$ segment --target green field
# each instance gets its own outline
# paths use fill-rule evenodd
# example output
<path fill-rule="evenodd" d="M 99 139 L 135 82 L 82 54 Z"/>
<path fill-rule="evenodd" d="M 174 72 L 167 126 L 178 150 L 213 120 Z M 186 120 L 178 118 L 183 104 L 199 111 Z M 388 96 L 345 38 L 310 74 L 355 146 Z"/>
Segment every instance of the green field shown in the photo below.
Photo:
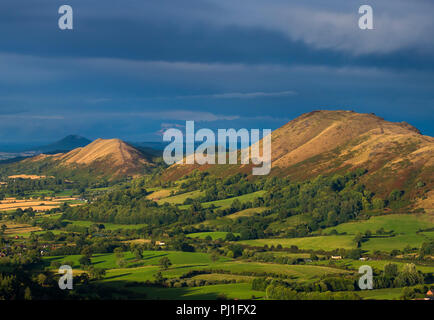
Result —
<path fill-rule="evenodd" d="M 349 235 L 354 235 L 358 233 L 364 233 L 369 230 L 375 235 L 378 229 L 383 228 L 386 232 L 393 231 L 394 236 L 371 237 L 366 241 L 362 243 L 362 249 L 372 252 L 376 250 L 385 251 L 389 252 L 394 249 L 401 250 L 408 246 L 415 248 L 419 248 L 423 242 L 427 241 L 434 238 L 434 232 L 416 232 L 422 229 L 434 228 L 434 226 L 429 217 L 425 215 L 403 214 L 393 214 L 389 215 L 371 217 L 369 220 L 350 222 L 339 225 L 335 227 L 323 230 L 323 233 L 328 233 L 333 229 L 340 233 L 346 233 Z"/>
<path fill-rule="evenodd" d="M 92 265 L 96 267 L 108 269 L 106 276 L 103 282 L 142 282 L 148 280 L 153 280 L 154 275 L 160 270 L 159 264 L 159 260 L 164 257 L 169 258 L 173 265 L 170 268 L 161 272 L 167 278 L 177 278 L 189 271 L 194 270 L 221 270 L 232 273 L 232 275 L 213 275 L 219 278 L 228 279 L 228 277 L 243 276 L 238 280 L 249 281 L 246 276 L 269 274 L 277 274 L 287 276 L 294 280 L 308 280 L 317 278 L 326 275 L 348 273 L 348 271 L 327 266 L 309 265 L 286 265 L 266 263 L 241 261 L 236 261 L 230 258 L 222 257 L 216 262 L 212 262 L 209 254 L 203 253 L 196 253 L 169 251 L 144 251 L 142 260 L 137 260 L 131 252 L 124 252 L 124 258 L 127 263 L 125 267 L 119 268 L 116 263 L 116 257 L 113 253 L 101 254 L 96 254 L 92 256 L 91 261 Z M 80 269 L 79 260 L 82 255 L 71 255 L 69 256 L 64 256 L 44 257 L 45 264 L 48 265 L 53 261 L 57 261 L 63 263 L 67 261 L 72 262 L 72 267 L 76 269 Z M 202 275 L 206 278 L 209 275 Z"/>
<path fill-rule="evenodd" d="M 276 221 L 270 224 L 269 229 L 273 230 L 274 231 L 279 231 L 286 230 L 297 225 L 304 223 L 305 223 L 309 220 L 305 214 L 299 214 L 297 215 L 291 216 L 287 218 L 283 221 Z"/>
<path fill-rule="evenodd" d="M 358 291 L 355 293 L 365 300 L 392 300 L 399 299 L 403 292 L 403 288 L 388 288 L 386 289 L 380 289 L 368 290 Z"/>
<path fill-rule="evenodd" d="M 23 232 L 9 233 L 8 236 L 17 236 L 26 238 L 30 237 L 32 233 L 39 235 L 47 232 L 47 230 L 45 230 L 41 231 Z M 56 235 L 63 233 L 68 233 L 68 232 L 61 230 L 51 230 L 49 231 Z"/>
<path fill-rule="evenodd" d="M 369 260 L 365 261 L 346 259 L 334 261 L 333 260 L 332 265 L 342 267 L 348 267 L 357 271 L 359 267 L 363 265 L 368 265 L 374 269 L 378 271 L 383 270 L 386 264 L 392 263 L 397 265 L 400 271 L 408 262 L 397 261 L 391 260 Z M 416 264 L 416 268 L 422 272 L 427 273 L 434 273 L 434 264 L 430 266 L 431 265 L 424 265 Z M 315 263 L 316 264 L 329 266 L 331 262 L 328 260 L 323 260 Z M 413 260 L 411 263 L 415 263 Z"/>
<path fill-rule="evenodd" d="M 223 209 L 230 208 L 230 207 L 235 199 L 237 199 L 241 202 L 245 202 L 254 200 L 255 198 L 263 196 L 263 195 L 267 192 L 262 190 L 260 191 L 255 192 L 248 194 L 246 194 L 241 196 L 225 199 L 202 203 L 202 207 L 206 208 L 211 206 L 212 205 L 213 205 L 218 208 Z M 182 209 L 188 209 L 190 205 L 184 205 L 179 207 Z"/>
<path fill-rule="evenodd" d="M 247 217 L 252 216 L 258 213 L 260 213 L 266 210 L 268 208 L 263 207 L 259 207 L 257 208 L 250 208 L 233 213 L 223 217 L 219 217 L 216 219 L 211 220 L 207 220 L 197 224 L 196 227 L 198 227 L 201 225 L 208 226 L 217 227 L 227 226 L 233 224 L 233 220 L 239 218 Z"/>
<path fill-rule="evenodd" d="M 252 272 L 259 273 L 263 272 L 268 273 L 280 274 L 289 276 L 294 279 L 303 280 L 311 279 L 325 275 L 340 274 L 348 273 L 348 271 L 331 267 L 310 265 L 286 265 L 270 263 L 235 261 L 232 262 L 218 263 L 215 264 L 215 268 L 230 271 L 234 273 Z"/>
<path fill-rule="evenodd" d="M 174 265 L 178 264 L 183 265 L 206 265 L 211 263 L 210 256 L 206 253 L 196 253 L 172 251 L 143 251 L 143 259 L 138 261 L 131 252 L 125 252 L 124 257 L 127 263 L 126 267 L 150 266 L 153 265 L 157 266 L 159 261 L 163 257 L 167 257 Z M 91 261 L 96 267 L 112 269 L 119 268 L 117 267 L 115 254 L 111 253 L 105 254 L 93 254 Z M 54 261 L 58 261 L 63 262 L 67 260 L 75 263 L 73 267 L 78 267 L 81 255 L 70 255 L 68 256 L 64 256 L 44 257 L 44 260 L 49 262 Z M 229 258 L 222 257 L 220 261 L 229 261 Z"/>
<path fill-rule="evenodd" d="M 234 219 L 239 218 L 252 216 L 258 213 L 261 213 L 267 209 L 266 207 L 259 207 L 257 208 L 250 208 L 243 210 L 237 212 L 226 216 L 222 219 Z"/>
<path fill-rule="evenodd" d="M 335 230 L 340 233 L 347 233 L 343 235 L 320 236 L 299 238 L 281 239 L 264 239 L 241 241 L 241 243 L 254 246 L 275 245 L 281 244 L 284 248 L 294 245 L 301 249 L 324 250 L 328 251 L 339 248 L 350 249 L 355 248 L 353 241 L 354 235 L 358 233 L 363 233 L 369 230 L 374 234 L 378 229 L 382 228 L 386 231 L 394 231 L 395 236 L 390 236 L 372 237 L 362 243 L 362 249 L 372 253 L 373 251 L 377 250 L 389 252 L 394 249 L 401 250 L 408 246 L 415 248 L 419 248 L 422 243 L 434 238 L 434 232 L 416 232 L 422 229 L 432 228 L 434 226 L 426 216 L 420 216 L 405 214 L 396 214 L 392 215 L 380 216 L 373 217 L 368 220 L 345 223 L 332 228 L 324 229 L 322 233 L 330 233 L 331 230 Z M 299 223 L 302 217 L 292 216 L 283 223 L 269 226 L 274 229 L 283 228 Z"/>
<path fill-rule="evenodd" d="M 100 223 L 104 225 L 106 230 L 127 229 L 138 229 L 142 228 L 146 226 L 146 224 L 142 224 L 128 225 L 121 224 L 107 223 L 106 222 Z M 89 227 L 94 224 L 96 224 L 96 222 L 88 221 L 83 221 L 67 220 L 63 220 L 69 222 L 71 225 L 81 227 Z"/>
<path fill-rule="evenodd" d="M 415 233 L 420 229 L 434 228 L 434 224 L 429 220 L 427 216 L 410 214 L 395 214 L 391 215 L 377 216 L 372 217 L 368 220 L 344 223 L 335 227 L 324 229 L 323 232 L 328 233 L 333 229 L 337 230 L 340 233 L 347 232 L 345 233 L 352 234 L 363 233 L 369 230 L 374 234 L 378 229 L 382 228 L 386 231 L 390 231 L 392 230 L 397 234 L 404 234 Z"/>
<path fill-rule="evenodd" d="M 270 245 L 277 246 L 279 243 L 283 247 L 289 247 L 294 245 L 301 249 L 310 250 L 322 250 L 329 251 L 336 248 L 352 249 L 356 247 L 353 241 L 353 236 L 317 236 L 315 237 L 291 238 L 268 239 L 264 239 L 250 240 L 240 241 L 239 243 L 248 245 L 261 247 L 265 245 L 272 246 Z"/>
<path fill-rule="evenodd" d="M 412 248 L 419 248 L 422 243 L 434 238 L 434 232 L 425 232 L 427 233 L 410 234 L 398 235 L 394 237 L 380 238 L 371 238 L 367 241 L 362 243 L 362 249 L 372 252 L 377 250 L 390 252 L 394 249 L 402 250 L 408 246 Z"/>
<path fill-rule="evenodd" d="M 124 252 L 124 259 L 128 262 L 127 267 L 148 266 L 154 265 L 157 266 L 160 259 L 163 257 L 169 258 L 174 265 L 185 265 L 189 264 L 194 265 L 206 265 L 212 263 L 209 254 L 205 253 L 186 252 L 174 251 L 143 251 L 143 260 L 137 261 L 132 252 Z M 116 258 L 114 253 L 108 253 L 104 254 L 94 254 L 91 260 L 92 264 L 98 267 L 105 268 L 119 268 L 116 264 Z M 71 255 L 67 256 L 44 257 L 44 260 L 51 261 L 63 261 L 67 260 L 75 263 L 74 266 L 79 266 L 78 261 L 81 255 Z M 219 261 L 230 261 L 231 259 L 222 256 Z"/>
<path fill-rule="evenodd" d="M 161 205 L 164 203 L 175 204 L 183 204 L 186 199 L 189 198 L 194 199 L 199 197 L 204 193 L 196 189 L 196 191 L 189 192 L 177 195 L 164 198 L 157 200 L 157 202 L 160 206 Z"/>
<path fill-rule="evenodd" d="M 26 196 L 35 197 L 45 196 L 46 197 L 54 196 L 61 197 L 72 197 L 77 195 L 77 190 L 73 189 L 67 189 L 60 191 L 56 192 L 51 190 L 35 190 L 30 192 L 26 192 Z"/>
<path fill-rule="evenodd" d="M 233 284 L 224 284 L 196 287 L 172 288 L 144 287 L 135 287 L 130 289 L 136 292 L 146 294 L 146 298 L 154 300 L 157 299 L 168 299 L 191 300 L 214 300 L 223 294 L 230 299 L 251 299 L 253 296 L 257 299 L 262 299 L 265 293 L 261 291 L 256 291 L 251 289 L 251 285 L 248 283 L 235 283 Z"/>
<path fill-rule="evenodd" d="M 204 239 L 208 236 L 209 236 L 213 239 L 211 240 L 215 240 L 219 239 L 224 240 L 228 232 L 201 232 L 197 233 L 192 233 L 187 235 L 187 237 L 194 238 Z M 239 234 L 238 233 L 234 233 L 234 235 L 239 236 Z"/>

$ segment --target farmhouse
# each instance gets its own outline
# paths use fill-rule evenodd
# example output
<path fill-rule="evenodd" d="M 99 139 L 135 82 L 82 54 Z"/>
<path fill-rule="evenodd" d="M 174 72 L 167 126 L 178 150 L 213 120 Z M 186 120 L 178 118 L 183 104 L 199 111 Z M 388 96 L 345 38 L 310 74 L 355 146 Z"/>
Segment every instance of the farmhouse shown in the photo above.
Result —
<path fill-rule="evenodd" d="M 342 256 L 331 256 L 331 259 L 334 260 L 341 260 L 342 258 Z"/>

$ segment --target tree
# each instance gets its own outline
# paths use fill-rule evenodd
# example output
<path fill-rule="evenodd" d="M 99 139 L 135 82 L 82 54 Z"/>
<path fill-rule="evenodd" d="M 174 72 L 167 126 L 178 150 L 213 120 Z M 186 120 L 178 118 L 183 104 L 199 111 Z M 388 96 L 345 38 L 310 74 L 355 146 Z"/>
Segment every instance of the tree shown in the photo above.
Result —
<path fill-rule="evenodd" d="M 389 278 L 395 278 L 398 274 L 398 268 L 397 264 L 391 263 L 389 263 L 385 265 L 384 270 L 384 275 Z"/>
<path fill-rule="evenodd" d="M 214 262 L 218 261 L 219 259 L 219 255 L 215 252 L 213 252 L 210 257 L 211 261 Z"/>
<path fill-rule="evenodd" d="M 123 251 L 121 247 L 116 247 L 118 248 L 115 248 L 113 252 L 114 252 L 116 258 L 119 259 L 123 258 L 124 256 L 124 255 Z"/>
<path fill-rule="evenodd" d="M 357 233 L 353 240 L 354 242 L 357 246 L 358 247 L 360 247 L 361 243 L 363 239 L 363 235 L 359 232 L 360 233 Z"/>
<path fill-rule="evenodd" d="M 226 234 L 225 241 L 236 241 L 237 239 L 237 237 L 231 232 L 230 232 Z"/>
<path fill-rule="evenodd" d="M 402 272 L 399 273 L 395 281 L 396 282 L 396 286 L 401 287 L 409 286 L 413 286 L 417 284 L 423 284 L 424 280 L 424 278 L 422 274 L 417 270 L 416 271 L 416 266 L 413 264 L 405 264 L 403 268 Z"/>
<path fill-rule="evenodd" d="M 163 270 L 167 270 L 172 264 L 169 258 L 165 257 L 163 257 L 163 258 L 159 260 L 159 264 L 160 266 Z"/>
<path fill-rule="evenodd" d="M 410 245 L 408 244 L 403 250 L 404 254 L 408 254 L 412 252 L 412 249 Z"/>
<path fill-rule="evenodd" d="M 116 264 L 120 267 L 122 268 L 126 266 L 126 264 L 127 264 L 125 259 L 123 258 L 119 258 L 116 260 Z"/>
<path fill-rule="evenodd" d="M 376 209 L 383 209 L 384 207 L 384 200 L 379 198 L 375 198 L 372 200 L 373 208 Z"/>
<path fill-rule="evenodd" d="M 83 256 L 81 257 L 80 257 L 79 261 L 80 265 L 85 266 L 89 266 L 91 263 L 90 257 L 89 259 L 87 256 Z"/>
<path fill-rule="evenodd" d="M 419 251 L 419 255 L 422 257 L 426 256 L 427 255 L 433 255 L 434 253 L 434 240 L 432 240 L 428 242 L 424 242 L 421 247 Z"/>
<path fill-rule="evenodd" d="M 26 287 L 25 291 L 24 292 L 24 299 L 27 300 L 32 300 L 32 298 L 31 291 L 29 287 Z"/>
<path fill-rule="evenodd" d="M 183 242 L 180 246 L 180 250 L 184 252 L 194 252 L 195 250 L 195 248 L 189 244 L 185 242 Z"/>
<path fill-rule="evenodd" d="M 348 252 L 348 258 L 355 260 L 356 260 L 360 258 L 362 254 L 362 250 L 360 249 L 353 249 Z"/>
<path fill-rule="evenodd" d="M 317 261 L 319 259 L 317 255 L 316 254 L 312 252 L 310 255 L 310 259 L 314 261 Z"/>
<path fill-rule="evenodd" d="M 396 201 L 400 200 L 404 192 L 400 190 L 395 189 L 390 193 L 389 197 L 389 200 L 392 201 Z"/>
<path fill-rule="evenodd" d="M 133 253 L 136 259 L 139 260 L 143 259 L 143 250 L 141 248 L 137 247 L 135 249 L 134 247 Z"/>
<path fill-rule="evenodd" d="M 330 211 L 329 213 L 328 211 L 327 218 L 327 224 L 328 226 L 332 226 L 336 225 L 337 219 L 337 215 L 334 211 Z"/>
<path fill-rule="evenodd" d="M 163 276 L 161 272 L 159 272 L 155 274 L 154 277 L 155 281 L 157 284 L 161 284 L 166 280 Z"/>
<path fill-rule="evenodd" d="M 92 256 L 92 250 L 90 246 L 87 246 L 83 248 L 81 252 L 82 255 L 90 259 Z"/>
<path fill-rule="evenodd" d="M 99 268 L 91 267 L 89 270 L 90 277 L 95 280 L 99 280 L 103 279 L 106 273 L 106 270 L 102 268 Z"/>
<path fill-rule="evenodd" d="M 40 286 L 44 286 L 46 284 L 47 280 L 47 276 L 44 274 L 42 273 L 37 276 L 37 281 Z"/>

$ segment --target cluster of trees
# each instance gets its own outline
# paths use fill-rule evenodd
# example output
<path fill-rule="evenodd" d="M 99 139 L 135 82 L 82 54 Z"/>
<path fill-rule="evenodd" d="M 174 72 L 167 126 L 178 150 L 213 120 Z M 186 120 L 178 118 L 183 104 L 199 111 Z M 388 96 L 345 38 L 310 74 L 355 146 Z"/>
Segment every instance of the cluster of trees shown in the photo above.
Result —
<path fill-rule="evenodd" d="M 82 206 L 68 208 L 63 214 L 62 218 L 74 220 L 85 220 L 99 222 L 108 222 L 122 224 L 140 224 L 144 223 L 153 226 L 167 225 L 178 221 L 178 217 L 181 215 L 181 211 L 175 206 L 167 205 L 159 206 L 156 202 L 146 199 L 147 191 L 143 187 L 133 188 L 129 185 L 123 189 L 117 190 L 106 194 L 99 198 L 91 204 Z"/>
<path fill-rule="evenodd" d="M 333 292 L 329 291 L 325 292 L 298 292 L 284 285 L 280 284 L 270 284 L 266 290 L 266 295 L 267 299 L 278 300 L 362 300 L 356 293 L 350 292 Z"/>
<path fill-rule="evenodd" d="M 186 177 L 184 182 L 181 182 L 180 189 L 176 194 L 197 190 L 203 191 L 203 195 L 196 199 L 200 202 L 207 202 L 225 199 L 251 193 L 263 189 L 263 179 L 259 179 L 255 181 L 252 181 L 248 179 L 246 174 L 237 173 L 237 174 L 224 178 L 219 178 L 208 174 L 207 172 L 196 171 Z M 193 199 L 186 199 L 185 204 L 190 204 Z"/>
<path fill-rule="evenodd" d="M 78 177 L 68 177 L 68 178 L 56 175 L 56 178 L 48 176 L 49 177 L 38 179 L 30 179 L 18 178 L 10 179 L 6 177 L 0 179 L 0 181 L 6 182 L 6 184 L 0 185 L 0 200 L 1 200 L 7 197 L 15 197 L 19 199 L 29 198 L 38 199 L 44 199 L 44 195 L 38 193 L 43 190 L 45 194 L 51 196 L 64 192 L 66 190 L 71 190 L 75 193 L 80 194 L 84 196 L 86 188 L 98 188 L 107 187 L 115 183 L 105 179 L 91 180 Z"/>
<path fill-rule="evenodd" d="M 434 239 L 431 240 L 423 243 L 419 251 L 419 255 L 422 259 L 423 258 L 426 256 L 433 256 L 434 254 Z"/>
<path fill-rule="evenodd" d="M 24 272 L 19 266 L 13 266 L 12 271 L 4 272 L 6 271 L 0 272 L 0 300 L 21 300 L 44 299 L 61 299 L 67 297 L 67 292 L 63 292 L 59 289 L 56 280 L 48 273 L 40 273 L 37 275 L 32 275 L 28 272 Z"/>
<path fill-rule="evenodd" d="M 358 290 L 357 279 L 353 277 L 323 277 L 325 278 L 316 281 L 310 282 L 288 282 L 279 280 L 275 280 L 268 278 L 255 278 L 252 282 L 252 290 L 267 291 L 269 286 L 275 286 L 273 287 L 282 286 L 288 290 L 292 290 L 290 292 L 303 293 L 319 292 L 317 293 L 335 292 L 354 291 Z"/>
<path fill-rule="evenodd" d="M 431 285 L 431 287 L 426 285 L 419 285 L 411 288 L 407 287 L 403 288 L 403 292 L 400 298 L 404 300 L 422 299 L 426 297 L 426 293 L 430 290 L 433 291 L 434 289 Z"/>
<path fill-rule="evenodd" d="M 164 286 L 169 287 L 177 288 L 184 287 L 196 287 L 212 285 L 221 284 L 226 284 L 235 283 L 238 281 L 235 279 L 190 279 L 186 280 L 176 279 L 171 279 L 164 282 Z"/>
<path fill-rule="evenodd" d="M 292 182 L 287 179 L 282 179 L 276 178 L 271 182 L 265 185 L 269 191 L 264 197 L 265 205 L 271 207 L 273 212 L 277 214 L 278 220 L 284 220 L 291 216 L 303 214 L 303 222 L 289 229 L 286 235 L 292 237 L 299 237 L 308 235 L 312 231 L 322 228 L 331 227 L 349 221 L 358 217 L 361 213 L 376 209 L 383 209 L 385 202 L 367 189 L 360 181 L 360 177 L 366 173 L 366 170 L 359 169 L 341 176 L 337 174 L 331 177 L 327 177 L 319 176 L 310 181 L 300 182 Z"/>
<path fill-rule="evenodd" d="M 302 258 L 296 258 L 289 256 L 279 255 L 271 254 L 273 253 L 252 252 L 252 254 L 251 258 L 253 261 L 268 262 L 270 263 L 285 264 L 289 265 L 304 264 L 306 263 L 306 259 Z M 314 261 L 315 260 L 319 260 L 319 259 L 316 255 L 312 255 L 310 259 L 310 260 Z M 246 251 L 245 249 L 242 256 L 247 256 Z"/>
<path fill-rule="evenodd" d="M 422 272 L 417 270 L 415 264 L 405 264 L 401 271 L 399 271 L 398 267 L 395 263 L 390 263 L 385 265 L 384 269 L 378 276 L 374 277 L 374 288 L 382 288 L 405 287 L 412 286 L 424 283 L 424 276 Z"/>
<path fill-rule="evenodd" d="M 16 179 L 11 179 L 7 178 L 2 181 L 7 182 L 0 187 L 0 200 L 8 196 L 13 196 L 19 198 L 29 197 L 28 195 L 41 190 L 49 190 L 54 192 L 60 192 L 66 189 L 71 188 L 71 184 L 65 183 L 63 179 L 48 178 L 38 179 L 24 179 L 20 178 Z M 34 196 L 34 198 L 41 198 L 40 197 Z"/>
<path fill-rule="evenodd" d="M 223 210 L 209 208 L 204 219 L 212 219 L 237 212 L 247 208 L 264 207 L 269 208 L 258 214 L 234 219 L 230 225 L 216 226 L 216 230 L 241 234 L 239 239 L 244 240 L 270 237 L 274 236 L 297 237 L 307 236 L 316 230 L 337 225 L 358 218 L 362 218 L 364 213 L 374 210 L 381 210 L 391 201 L 397 201 L 402 198 L 403 192 L 392 192 L 390 200 L 383 200 L 368 190 L 360 181 L 366 170 L 358 169 L 343 175 L 336 175 L 329 177 L 319 176 L 313 180 L 302 182 L 293 182 L 286 178 L 271 177 L 259 178 L 252 182 L 240 174 L 223 179 L 208 176 L 204 173 L 196 173 L 197 178 L 190 178 L 185 181 L 186 190 L 201 188 L 205 191 L 205 197 L 193 200 L 187 198 L 187 202 L 192 204 L 193 211 L 203 213 L 200 202 L 214 200 L 223 198 L 227 195 L 234 196 L 248 192 L 260 190 L 268 190 L 266 194 L 251 201 L 242 202 L 237 199 L 234 200 L 230 208 Z M 277 230 L 269 227 L 271 223 L 282 222 L 293 215 L 302 215 L 300 222 L 282 230 Z"/>

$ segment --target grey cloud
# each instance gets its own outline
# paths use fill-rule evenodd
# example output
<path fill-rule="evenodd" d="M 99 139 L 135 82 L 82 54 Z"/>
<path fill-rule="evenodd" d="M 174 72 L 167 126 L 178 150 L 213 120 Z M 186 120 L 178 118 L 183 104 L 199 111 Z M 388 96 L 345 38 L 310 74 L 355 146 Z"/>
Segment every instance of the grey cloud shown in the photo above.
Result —
<path fill-rule="evenodd" d="M 282 97 L 295 95 L 298 93 L 294 91 L 265 92 L 257 91 L 259 92 L 249 92 L 243 93 L 239 92 L 214 94 L 202 95 L 181 96 L 175 97 L 180 99 L 199 98 L 223 99 L 249 99 L 265 97 Z"/>
<path fill-rule="evenodd" d="M 342 51 L 356 55 L 365 54 L 381 54 L 412 48 L 429 52 L 434 52 L 434 42 L 431 35 L 434 29 L 434 21 L 431 16 L 434 9 L 434 3 L 427 1 L 402 0 L 392 1 L 377 1 L 371 4 L 374 12 L 374 30 L 363 31 L 358 28 L 358 9 L 361 5 L 360 1 L 352 0 L 347 1 L 335 0 L 329 0 L 326 4 L 322 4 L 318 1 L 304 1 L 296 4 L 285 1 L 268 1 L 252 0 L 248 2 L 248 6 L 244 3 L 228 0 L 213 0 L 228 10 L 224 16 L 218 16 L 214 23 L 222 25 L 234 24 L 246 27 L 260 27 L 275 30 L 287 35 L 290 39 L 304 42 L 319 49 L 328 49 L 336 51 Z"/>

